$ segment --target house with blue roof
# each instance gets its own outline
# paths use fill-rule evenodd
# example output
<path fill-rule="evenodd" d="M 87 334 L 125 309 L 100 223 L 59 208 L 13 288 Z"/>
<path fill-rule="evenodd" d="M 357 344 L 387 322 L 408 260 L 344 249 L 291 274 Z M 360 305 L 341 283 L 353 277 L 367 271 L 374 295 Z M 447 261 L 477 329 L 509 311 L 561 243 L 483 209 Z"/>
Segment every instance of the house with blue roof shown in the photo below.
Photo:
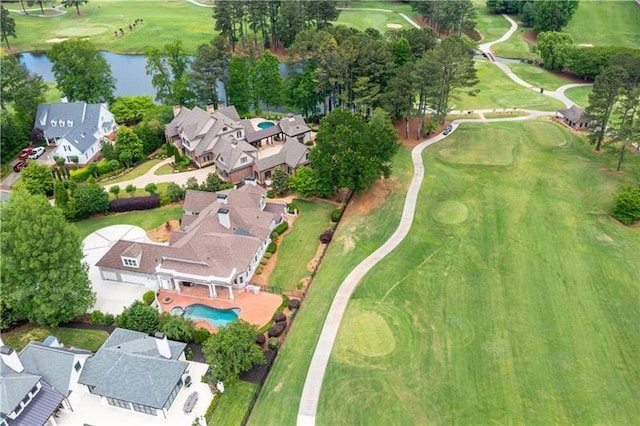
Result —
<path fill-rule="evenodd" d="M 117 127 L 114 116 L 108 109 L 106 103 L 90 104 L 83 102 L 57 102 L 59 103 L 40 104 L 37 110 L 34 127 L 41 129 L 48 144 L 56 146 L 54 156 L 63 157 L 67 163 L 72 163 L 77 156 L 79 166 L 99 160 L 103 141 L 114 141 Z"/>

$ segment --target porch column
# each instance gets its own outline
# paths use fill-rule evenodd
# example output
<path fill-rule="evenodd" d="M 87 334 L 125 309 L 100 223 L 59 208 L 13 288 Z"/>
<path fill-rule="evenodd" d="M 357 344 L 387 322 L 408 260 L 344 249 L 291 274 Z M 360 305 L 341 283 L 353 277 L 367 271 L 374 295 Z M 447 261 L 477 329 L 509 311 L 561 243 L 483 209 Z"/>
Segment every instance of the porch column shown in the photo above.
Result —
<path fill-rule="evenodd" d="M 233 294 L 232 287 L 229 286 L 228 288 L 229 292 L 229 296 L 230 300 L 234 300 Z"/>
<path fill-rule="evenodd" d="M 171 281 L 177 293 L 181 293 L 181 291 L 180 286 L 178 281 L 173 278 L 171 278 Z"/>
<path fill-rule="evenodd" d="M 215 284 L 208 284 L 209 289 L 210 297 L 215 298 L 217 298 L 217 294 L 215 288 Z"/>

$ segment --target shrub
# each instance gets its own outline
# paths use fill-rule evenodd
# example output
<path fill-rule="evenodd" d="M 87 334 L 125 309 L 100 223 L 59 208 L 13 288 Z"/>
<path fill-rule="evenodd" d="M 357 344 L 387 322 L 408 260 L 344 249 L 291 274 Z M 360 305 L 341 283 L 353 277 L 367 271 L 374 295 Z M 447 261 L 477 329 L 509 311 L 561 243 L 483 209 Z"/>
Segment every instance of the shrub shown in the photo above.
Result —
<path fill-rule="evenodd" d="M 100 162 L 96 163 L 98 170 L 98 174 L 101 176 L 106 174 L 112 171 L 111 167 L 110 162 L 103 158 Z"/>
<path fill-rule="evenodd" d="M 277 338 L 275 337 L 270 337 L 268 341 L 268 345 L 269 349 L 274 350 L 278 349 L 279 345 L 279 342 Z"/>
<path fill-rule="evenodd" d="M 92 325 L 93 324 L 103 324 L 104 322 L 105 314 L 98 310 L 96 310 L 92 312 L 90 317 Z"/>
<path fill-rule="evenodd" d="M 271 198 L 269 199 L 275 198 L 275 192 L 272 190 L 267 191 L 267 195 L 266 193 L 267 198 Z"/>
<path fill-rule="evenodd" d="M 103 321 L 104 325 L 110 326 L 114 324 L 115 320 L 115 316 L 114 315 L 110 313 L 106 313 L 104 316 L 104 320 Z"/>
<path fill-rule="evenodd" d="M 70 171 L 70 178 L 75 182 L 83 182 L 87 180 L 91 175 L 90 171 L 86 168 L 81 168 L 79 169 Z"/>
<path fill-rule="evenodd" d="M 261 333 L 256 336 L 255 342 L 260 345 L 264 345 L 266 339 L 263 333 Z"/>
<path fill-rule="evenodd" d="M 287 318 L 285 314 L 281 312 L 279 313 L 278 313 L 273 316 L 273 320 L 277 323 L 279 323 L 286 322 Z"/>
<path fill-rule="evenodd" d="M 177 202 L 183 200 L 187 191 L 179 185 L 173 182 L 170 182 L 167 187 L 165 195 L 167 195 L 171 202 Z"/>
<path fill-rule="evenodd" d="M 640 221 L 640 186 L 631 186 L 624 189 L 618 194 L 612 212 L 612 216 L 621 222 L 627 225 Z"/>
<path fill-rule="evenodd" d="M 284 331 L 286 327 L 286 323 L 275 323 L 268 331 L 268 336 L 271 337 L 277 337 L 281 335 Z"/>
<path fill-rule="evenodd" d="M 193 342 L 197 344 L 203 344 L 211 335 L 211 334 L 207 329 L 203 328 L 199 328 L 194 331 L 193 336 Z"/>
<path fill-rule="evenodd" d="M 282 235 L 288 228 L 289 227 L 289 223 L 287 221 L 283 221 L 282 223 L 277 226 L 274 230 L 278 235 Z"/>
<path fill-rule="evenodd" d="M 333 231 L 329 229 L 328 229 L 321 234 L 319 238 L 322 244 L 328 244 L 331 240 L 333 236 Z"/>
<path fill-rule="evenodd" d="M 183 342 L 189 342 L 193 339 L 194 327 L 193 321 L 184 318 L 180 316 L 172 316 L 171 319 L 162 326 L 162 332 L 166 335 L 168 339 L 175 340 Z"/>
<path fill-rule="evenodd" d="M 150 196 L 127 198 L 120 198 L 109 201 L 109 210 L 113 212 L 124 212 L 136 210 L 144 210 L 156 208 L 160 206 L 160 197 L 154 195 Z"/>
<path fill-rule="evenodd" d="M 262 266 L 258 266 L 255 271 L 256 276 L 257 275 L 261 275 L 263 271 L 263 270 Z"/>
<path fill-rule="evenodd" d="M 143 294 L 142 299 L 145 304 L 150 305 L 154 302 L 155 298 L 155 293 L 153 290 L 149 290 Z"/>
<path fill-rule="evenodd" d="M 337 208 L 331 212 L 330 218 L 332 222 L 339 222 L 341 218 L 343 212 L 341 209 Z"/>
<path fill-rule="evenodd" d="M 269 253 L 275 253 L 277 250 L 277 244 L 273 242 L 271 242 L 268 246 L 266 252 Z"/>
<path fill-rule="evenodd" d="M 277 240 L 279 236 L 278 232 L 274 230 L 271 234 L 271 237 L 272 241 L 277 242 Z"/>
<path fill-rule="evenodd" d="M 263 266 L 267 264 L 268 263 L 268 259 L 267 259 L 263 257 L 260 261 L 260 265 L 264 265 Z"/>
<path fill-rule="evenodd" d="M 287 212 L 290 214 L 292 214 L 299 210 L 296 204 L 292 202 L 287 205 Z"/>
<path fill-rule="evenodd" d="M 272 253 L 265 253 L 263 257 L 265 259 L 270 259 L 272 257 Z"/>
<path fill-rule="evenodd" d="M 288 308 L 291 310 L 298 309 L 300 306 L 300 300 L 298 299 L 291 299 L 288 304 Z"/>

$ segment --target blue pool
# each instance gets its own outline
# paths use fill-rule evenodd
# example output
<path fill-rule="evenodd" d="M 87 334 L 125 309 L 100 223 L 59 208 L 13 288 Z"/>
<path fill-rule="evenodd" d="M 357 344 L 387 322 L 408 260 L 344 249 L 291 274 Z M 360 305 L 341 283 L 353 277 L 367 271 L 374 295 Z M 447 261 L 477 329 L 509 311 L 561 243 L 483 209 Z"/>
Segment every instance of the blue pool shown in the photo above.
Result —
<path fill-rule="evenodd" d="M 224 309 L 218 309 L 200 304 L 194 304 L 189 306 L 185 309 L 177 306 L 171 309 L 171 314 L 176 315 L 181 315 L 186 318 L 196 321 L 197 320 L 203 320 L 208 322 L 216 328 L 222 327 L 238 319 L 240 308 Z"/>
<path fill-rule="evenodd" d="M 267 121 L 263 121 L 265 122 L 258 123 L 257 126 L 261 129 L 266 129 L 274 126 L 275 124 L 275 123 Z"/>

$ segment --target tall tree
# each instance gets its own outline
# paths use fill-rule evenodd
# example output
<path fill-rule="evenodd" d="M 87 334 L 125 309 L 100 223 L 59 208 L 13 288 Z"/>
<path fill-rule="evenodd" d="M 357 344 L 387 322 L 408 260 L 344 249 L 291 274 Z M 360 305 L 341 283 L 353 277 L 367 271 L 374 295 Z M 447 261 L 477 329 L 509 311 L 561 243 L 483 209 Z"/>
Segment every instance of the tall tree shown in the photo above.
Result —
<path fill-rule="evenodd" d="M 294 41 L 298 33 L 301 32 L 304 27 L 305 22 L 304 17 L 304 11 L 301 3 L 297 1 L 284 1 L 279 9 L 280 11 L 277 24 L 278 32 L 278 37 L 284 47 L 289 47 Z"/>
<path fill-rule="evenodd" d="M 2 255 L 2 261 L 0 265 L 0 276 L 3 284 L 2 293 L 3 302 L 14 312 L 18 312 L 21 317 L 40 324 L 54 326 L 71 320 L 86 312 L 94 303 L 95 298 L 87 273 L 89 267 L 82 261 L 83 257 L 80 239 L 75 227 L 67 223 L 60 209 L 52 206 L 44 196 L 30 194 L 26 191 L 15 191 L 10 198 L 8 203 L 0 205 L 0 213 L 2 224 L 0 244 Z"/>
<path fill-rule="evenodd" d="M 293 72 L 285 82 L 285 87 L 286 105 L 293 109 L 301 111 L 305 118 L 318 113 L 318 104 L 322 101 L 322 97 L 318 90 L 315 74 L 317 67 L 314 61 L 308 61 L 301 73 L 297 71 L 296 67 L 292 67 Z"/>
<path fill-rule="evenodd" d="M 566 61 L 566 49 L 562 48 L 564 45 L 573 45 L 573 39 L 570 34 L 564 32 L 550 31 L 538 33 L 537 40 L 537 48 L 543 61 L 544 67 L 550 70 L 563 71 Z"/>
<path fill-rule="evenodd" d="M 195 95 L 196 102 L 200 104 L 205 104 L 212 103 L 215 107 L 220 102 L 217 86 L 218 81 L 224 81 L 230 57 L 230 47 L 227 41 L 224 37 L 218 35 L 207 44 L 200 45 L 197 49 L 195 57 L 191 64 L 190 83 Z"/>
<path fill-rule="evenodd" d="M 250 68 L 246 58 L 239 56 L 233 56 L 230 61 L 229 66 L 229 74 L 226 87 L 227 91 L 227 104 L 235 106 L 239 114 L 244 115 L 249 112 L 252 98 L 252 92 L 250 82 Z"/>
<path fill-rule="evenodd" d="M 181 40 L 177 40 L 165 44 L 163 48 L 152 47 L 146 50 L 147 59 L 146 66 L 146 74 L 152 76 L 152 84 L 156 90 L 156 100 L 168 104 L 173 104 L 190 106 L 194 104 L 194 95 L 189 85 L 189 75 L 188 71 L 191 61 L 190 57 L 184 49 Z"/>
<path fill-rule="evenodd" d="M 624 68 L 619 65 L 613 65 L 608 67 L 595 79 L 592 91 L 589 95 L 589 104 L 584 112 L 589 121 L 589 127 L 591 131 L 589 137 L 595 145 L 596 152 L 600 150 L 605 137 L 613 109 L 620 95 L 622 86 L 624 81 L 627 77 L 627 73 Z"/>
<path fill-rule="evenodd" d="M 150 96 L 146 95 L 142 95 L 140 96 L 122 96 L 115 99 L 109 106 L 109 110 L 113 113 L 117 123 L 129 125 L 133 125 L 139 123 L 144 117 L 146 113 L 156 107 Z"/>
<path fill-rule="evenodd" d="M 65 8 L 74 7 L 76 8 L 77 14 L 78 15 L 80 15 L 80 11 L 79 9 L 80 5 L 86 4 L 90 1 L 86 0 L 62 0 L 62 4 Z"/>
<path fill-rule="evenodd" d="M 268 50 L 266 50 L 258 60 L 253 70 L 253 81 L 254 95 L 257 100 L 262 102 L 268 106 L 279 106 L 282 104 L 283 86 L 283 81 L 279 71 L 279 59 Z"/>
<path fill-rule="evenodd" d="M 579 0 L 537 0 L 533 2 L 534 20 L 533 26 L 535 31 L 539 32 L 548 31 L 559 31 L 568 24 L 579 5 Z"/>
<path fill-rule="evenodd" d="M 46 164 L 35 162 L 29 162 L 28 166 L 21 171 L 21 180 L 26 190 L 32 194 L 37 194 L 49 196 L 53 194 L 54 182 L 51 167 Z"/>
<path fill-rule="evenodd" d="M 11 49 L 10 45 L 8 41 L 8 36 L 13 36 L 11 37 L 16 38 L 15 20 L 10 15 L 8 10 L 2 5 L 0 8 L 0 30 L 2 34 L 2 38 L 4 39 L 8 49 Z"/>
<path fill-rule="evenodd" d="M 115 89 L 115 80 L 112 75 L 110 67 L 106 60 L 88 40 L 72 39 L 54 45 L 47 54 L 53 63 L 52 70 L 59 88 L 67 96 L 70 101 L 83 101 L 91 103 L 110 101 L 113 97 L 113 93 Z"/>
<path fill-rule="evenodd" d="M 115 152 L 119 161 L 129 168 L 134 163 L 144 158 L 144 147 L 142 142 L 133 130 L 125 126 L 120 126 L 116 132 L 116 137 Z"/>
<path fill-rule="evenodd" d="M 409 139 L 409 122 L 414 108 L 415 92 L 415 84 L 413 79 L 414 75 L 414 64 L 408 63 L 396 69 L 394 75 L 389 82 L 385 91 L 382 96 L 382 100 L 384 108 L 391 116 L 394 120 L 405 119 L 405 137 Z"/>
<path fill-rule="evenodd" d="M 96 213 L 102 213 L 108 211 L 109 207 L 109 196 L 104 187 L 97 183 L 91 178 L 86 181 L 88 182 L 77 185 L 71 192 L 70 202 L 73 201 L 74 212 L 73 219 L 85 219 Z"/>

